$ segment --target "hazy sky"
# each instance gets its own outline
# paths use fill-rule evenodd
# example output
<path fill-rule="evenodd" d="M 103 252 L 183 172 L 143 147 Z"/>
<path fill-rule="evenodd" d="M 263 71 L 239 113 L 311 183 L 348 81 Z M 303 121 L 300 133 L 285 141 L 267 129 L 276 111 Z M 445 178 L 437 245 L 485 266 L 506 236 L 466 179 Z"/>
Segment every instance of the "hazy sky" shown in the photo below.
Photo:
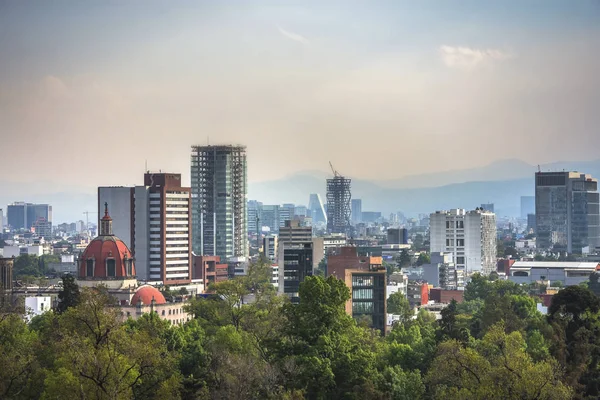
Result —
<path fill-rule="evenodd" d="M 189 180 L 189 149 L 192 144 L 237 142 L 248 146 L 250 182 L 274 179 L 302 170 L 327 169 L 329 159 L 341 173 L 356 177 L 386 179 L 424 172 L 480 166 L 498 159 L 519 158 L 534 164 L 560 160 L 600 158 L 600 0 L 521 1 L 264 1 L 52 1 L 0 0 L 0 166 L 3 181 L 65 181 L 92 186 L 141 183 L 145 160 L 150 168 L 180 172 Z"/>

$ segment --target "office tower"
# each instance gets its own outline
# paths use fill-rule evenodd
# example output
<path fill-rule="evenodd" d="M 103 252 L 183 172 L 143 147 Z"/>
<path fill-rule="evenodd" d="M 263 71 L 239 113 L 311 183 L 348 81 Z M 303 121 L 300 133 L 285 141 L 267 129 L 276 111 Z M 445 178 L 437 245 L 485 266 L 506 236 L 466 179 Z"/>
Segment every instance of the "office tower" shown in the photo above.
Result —
<path fill-rule="evenodd" d="M 346 303 L 346 313 L 355 318 L 369 318 L 371 327 L 379 330 L 384 335 L 387 321 L 386 300 L 386 270 L 382 263 L 382 257 L 374 257 L 369 254 L 359 255 L 357 247 L 340 247 L 328 256 L 327 267 L 327 276 L 333 276 L 345 282 L 351 293 L 351 297 Z"/>
<path fill-rule="evenodd" d="M 166 285 L 188 283 L 192 278 L 191 241 L 190 228 L 191 217 L 190 208 L 190 188 L 181 186 L 181 175 L 169 173 L 145 173 L 143 186 L 127 187 L 98 187 L 99 211 L 107 202 L 111 211 L 113 234 L 124 242 L 134 255 L 138 280 L 161 282 Z"/>
<path fill-rule="evenodd" d="M 262 216 L 261 223 L 261 227 L 268 227 L 270 233 L 278 233 L 280 226 L 280 209 L 279 205 L 263 205 L 261 214 Z"/>
<path fill-rule="evenodd" d="M 430 253 L 452 253 L 456 268 L 465 270 L 465 276 L 474 272 L 480 272 L 487 275 L 496 269 L 496 219 L 495 214 L 479 209 L 472 211 L 467 211 L 463 209 L 453 209 L 449 211 L 438 211 L 430 215 Z"/>
<path fill-rule="evenodd" d="M 27 230 L 31 229 L 35 222 L 40 218 L 42 218 L 52 224 L 52 206 L 45 204 L 36 204 L 20 202 L 16 202 L 7 206 L 7 224 L 14 230 L 24 229 Z"/>
<path fill-rule="evenodd" d="M 323 203 L 319 194 L 310 194 L 308 209 L 312 218 L 314 224 L 321 223 L 327 223 L 327 215 Z"/>
<path fill-rule="evenodd" d="M 312 243 L 313 255 L 312 259 L 313 261 L 313 268 L 317 267 L 322 258 L 323 252 L 322 246 L 320 247 L 314 243 L 312 235 L 312 227 L 303 225 L 301 224 L 299 219 L 292 220 L 285 221 L 285 226 L 280 228 L 277 244 L 280 249 L 287 245 L 299 245 L 307 243 Z M 281 268 L 280 272 L 284 272 Z"/>
<path fill-rule="evenodd" d="M 294 210 L 294 217 L 298 216 L 299 217 L 309 217 L 312 215 L 309 215 L 308 210 L 306 206 L 296 206 Z"/>
<path fill-rule="evenodd" d="M 333 178 L 327 180 L 327 231 L 330 233 L 347 233 L 350 224 L 351 206 L 351 179 L 341 176 L 336 171 Z"/>
<path fill-rule="evenodd" d="M 263 203 L 255 200 L 249 200 L 247 205 L 248 215 L 248 232 L 253 234 L 260 233 L 261 229 L 262 219 L 262 209 Z"/>
<path fill-rule="evenodd" d="M 535 196 L 521 196 L 520 201 L 521 219 L 527 219 L 528 214 L 535 214 Z"/>
<path fill-rule="evenodd" d="M 494 213 L 494 203 L 482 203 L 481 206 L 482 209 L 489 212 Z"/>
<path fill-rule="evenodd" d="M 1 233 L 4 227 L 3 208 L 2 210 L 0 207 L 0 231 Z"/>
<path fill-rule="evenodd" d="M 284 228 L 286 221 L 291 221 L 294 217 L 295 211 L 295 204 L 291 204 L 287 203 L 289 204 L 284 204 L 280 206 L 279 211 L 279 226 Z"/>
<path fill-rule="evenodd" d="M 352 199 L 351 202 L 351 217 L 352 221 L 354 224 L 361 223 L 362 221 L 362 200 L 360 199 Z"/>
<path fill-rule="evenodd" d="M 248 257 L 247 198 L 247 175 L 246 152 L 245 146 L 225 145 L 221 146 L 192 146 L 191 161 L 193 250 L 197 255 L 215 255 L 220 256 L 222 262 L 227 262 L 233 259 L 239 260 Z"/>
<path fill-rule="evenodd" d="M 278 237 L 275 235 L 268 235 L 263 238 L 263 253 L 266 258 L 272 262 L 276 262 L 278 253 L 277 249 L 278 247 Z"/>
<path fill-rule="evenodd" d="M 598 191 L 598 181 L 589 175 L 576 172 L 538 172 L 535 176 L 535 204 L 537 247 L 541 249 L 553 249 L 570 253 L 582 254 L 587 249 L 592 251 L 600 245 L 600 201 Z"/>
<path fill-rule="evenodd" d="M 408 244 L 408 233 L 407 229 L 401 228 L 391 228 L 387 230 L 387 244 Z"/>

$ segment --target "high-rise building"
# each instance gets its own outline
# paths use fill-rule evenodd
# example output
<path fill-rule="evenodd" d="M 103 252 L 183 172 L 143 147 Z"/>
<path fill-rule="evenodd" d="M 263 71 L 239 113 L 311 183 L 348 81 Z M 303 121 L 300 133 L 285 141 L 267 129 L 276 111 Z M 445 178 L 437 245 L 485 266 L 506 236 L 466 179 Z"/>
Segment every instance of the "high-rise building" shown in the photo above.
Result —
<path fill-rule="evenodd" d="M 361 223 L 362 221 L 362 200 L 360 199 L 352 199 L 351 202 L 351 219 L 354 224 Z"/>
<path fill-rule="evenodd" d="M 45 204 L 36 204 L 20 202 L 16 202 L 7 206 L 7 223 L 11 229 L 16 230 L 23 229 L 27 230 L 31 229 L 38 219 L 42 218 L 52 224 L 52 206 Z"/>
<path fill-rule="evenodd" d="M 181 186 L 181 174 L 163 173 L 145 173 L 143 186 L 127 187 L 98 187 L 98 206 L 100 211 L 106 202 L 111 210 L 112 232 L 130 248 L 136 259 L 136 271 L 138 279 L 147 281 L 162 282 L 166 285 L 173 284 L 189 283 L 192 278 L 191 239 L 190 230 L 191 215 L 190 210 L 190 188 Z"/>
<path fill-rule="evenodd" d="M 576 172 L 538 172 L 535 176 L 535 203 L 537 247 L 541 249 L 552 249 L 580 254 L 587 249 L 593 251 L 596 247 L 600 247 L 600 200 L 598 192 L 598 181 L 587 174 Z"/>
<path fill-rule="evenodd" d="M 260 225 L 263 227 L 268 227 L 270 233 L 278 233 L 280 226 L 280 205 L 263 205 L 261 215 L 262 216 Z"/>
<path fill-rule="evenodd" d="M 346 313 L 355 318 L 368 318 L 372 327 L 384 334 L 387 322 L 386 299 L 386 270 L 382 263 L 382 256 L 359 255 L 357 247 L 348 246 L 339 248 L 333 253 L 328 256 L 327 267 L 327 276 L 333 276 L 345 282 L 351 293 L 351 297 L 346 304 Z"/>
<path fill-rule="evenodd" d="M 387 230 L 387 244 L 408 244 L 408 230 L 404 228 L 391 228 Z"/>
<path fill-rule="evenodd" d="M 309 215 L 308 210 L 306 206 L 299 205 L 295 207 L 294 213 L 294 217 L 311 217 L 311 215 Z"/>
<path fill-rule="evenodd" d="M 314 224 L 321 223 L 327 223 L 327 215 L 323 203 L 319 194 L 314 193 L 310 195 L 308 209 L 312 218 Z"/>
<path fill-rule="evenodd" d="M 521 214 L 520 212 L 521 219 L 525 220 L 529 214 L 535 214 L 535 196 L 521 196 L 520 201 L 520 206 Z"/>
<path fill-rule="evenodd" d="M 482 203 L 481 206 L 482 209 L 486 211 L 494 213 L 494 203 Z"/>
<path fill-rule="evenodd" d="M 347 233 L 350 226 L 351 206 L 351 179 L 343 177 L 336 172 L 334 177 L 327 180 L 327 231 L 330 233 Z"/>
<path fill-rule="evenodd" d="M 255 200 L 249 200 L 247 205 L 248 215 L 248 232 L 253 234 L 260 233 L 261 229 L 262 219 L 262 209 L 263 203 Z"/>
<path fill-rule="evenodd" d="M 479 209 L 472 211 L 467 211 L 463 209 L 453 209 L 449 211 L 438 211 L 430 215 L 430 253 L 452 253 L 457 269 L 463 269 L 466 276 L 474 272 L 480 272 L 487 275 L 496 269 L 496 236 L 497 232 L 495 214 Z"/>
<path fill-rule="evenodd" d="M 248 257 L 247 191 L 247 175 L 246 146 L 228 145 L 221 146 L 192 146 L 191 161 L 192 208 L 193 246 L 194 252 L 199 255 L 219 255 L 225 263 L 234 258 L 238 260 Z"/>
<path fill-rule="evenodd" d="M 272 262 L 276 262 L 278 253 L 277 249 L 278 245 L 278 237 L 275 235 L 268 235 L 263 238 L 263 253 L 266 258 Z"/>
<path fill-rule="evenodd" d="M 303 225 L 299 219 L 285 221 L 285 226 L 280 228 L 277 240 L 277 247 L 282 248 L 286 245 L 302 245 L 306 243 L 312 243 L 313 257 L 312 255 L 313 264 L 313 268 L 317 267 L 322 258 L 323 251 L 322 246 L 316 245 L 312 236 L 312 227 Z M 280 272 L 284 272 L 281 268 Z"/>
<path fill-rule="evenodd" d="M 278 283 L 278 293 L 288 295 L 293 303 L 299 303 L 299 287 L 306 277 L 313 275 L 313 243 L 309 242 L 293 244 L 280 242 L 278 245 L 278 270 L 279 276 Z"/>
<path fill-rule="evenodd" d="M 0 233 L 1 233 L 4 227 L 4 220 L 3 213 L 3 209 L 0 208 Z"/>
<path fill-rule="evenodd" d="M 280 206 L 279 211 L 279 219 L 280 227 L 284 227 L 287 220 L 288 221 L 294 219 L 295 211 L 295 204 L 293 204 L 287 203 Z"/>

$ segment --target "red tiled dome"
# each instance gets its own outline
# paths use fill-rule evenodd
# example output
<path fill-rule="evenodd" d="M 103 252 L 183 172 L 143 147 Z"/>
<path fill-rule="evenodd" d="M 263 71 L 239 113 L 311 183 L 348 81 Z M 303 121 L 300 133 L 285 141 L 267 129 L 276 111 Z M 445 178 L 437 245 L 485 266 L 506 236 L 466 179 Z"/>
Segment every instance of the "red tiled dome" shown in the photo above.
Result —
<path fill-rule="evenodd" d="M 78 272 L 79 278 L 126 278 L 135 276 L 135 269 L 131 252 L 122 240 L 112 234 L 112 220 L 108 213 L 108 204 L 105 202 L 105 214 L 101 221 L 101 231 L 99 236 L 90 242 L 80 259 L 79 271 Z"/>
<path fill-rule="evenodd" d="M 131 305 L 137 305 L 140 301 L 144 305 L 150 305 L 153 299 L 157 305 L 166 303 L 166 299 L 160 291 L 154 287 L 149 285 L 145 285 L 138 288 L 131 300 Z"/>

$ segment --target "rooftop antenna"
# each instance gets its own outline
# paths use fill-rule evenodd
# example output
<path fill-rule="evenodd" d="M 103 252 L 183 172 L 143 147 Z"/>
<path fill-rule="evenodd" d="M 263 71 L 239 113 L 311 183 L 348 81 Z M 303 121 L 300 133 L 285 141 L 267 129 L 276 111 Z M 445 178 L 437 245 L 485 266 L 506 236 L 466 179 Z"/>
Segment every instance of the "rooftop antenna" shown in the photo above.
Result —
<path fill-rule="evenodd" d="M 538 165 L 538 172 L 541 173 L 541 168 L 539 164 Z"/>

